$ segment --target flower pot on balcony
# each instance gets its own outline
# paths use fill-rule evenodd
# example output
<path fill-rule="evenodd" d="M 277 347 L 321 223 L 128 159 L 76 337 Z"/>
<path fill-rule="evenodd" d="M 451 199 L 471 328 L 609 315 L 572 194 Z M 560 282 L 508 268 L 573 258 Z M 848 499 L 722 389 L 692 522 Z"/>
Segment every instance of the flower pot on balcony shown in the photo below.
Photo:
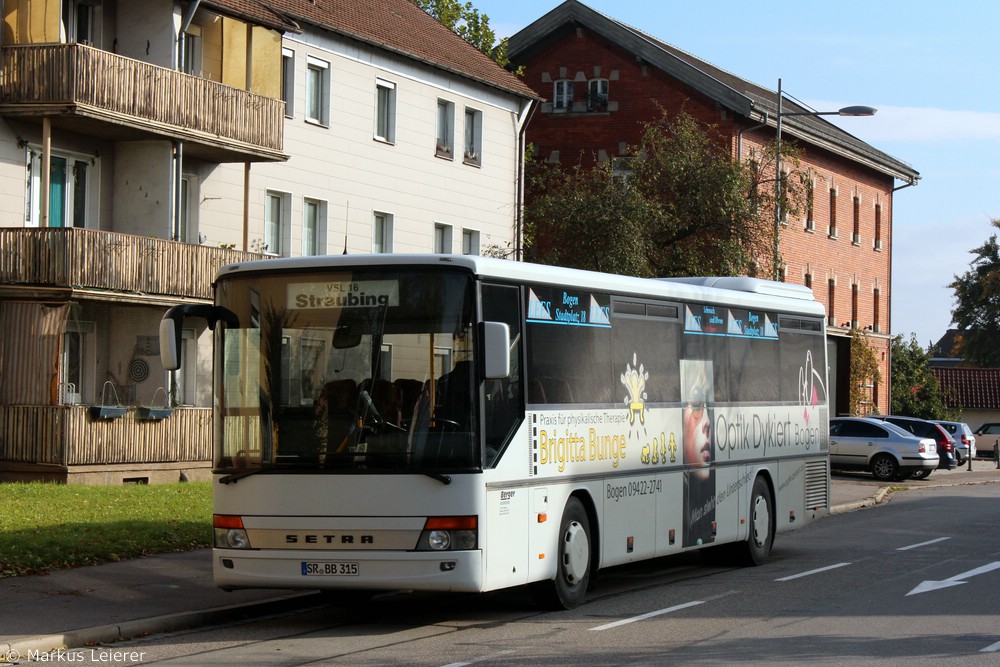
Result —
<path fill-rule="evenodd" d="M 142 421 L 158 421 L 168 418 L 172 413 L 172 409 L 165 407 L 148 407 L 143 406 L 136 408 L 136 419 Z"/>
<path fill-rule="evenodd" d="M 126 414 L 127 408 L 123 406 L 90 406 L 90 415 L 93 420 L 111 420 L 119 418 Z"/>

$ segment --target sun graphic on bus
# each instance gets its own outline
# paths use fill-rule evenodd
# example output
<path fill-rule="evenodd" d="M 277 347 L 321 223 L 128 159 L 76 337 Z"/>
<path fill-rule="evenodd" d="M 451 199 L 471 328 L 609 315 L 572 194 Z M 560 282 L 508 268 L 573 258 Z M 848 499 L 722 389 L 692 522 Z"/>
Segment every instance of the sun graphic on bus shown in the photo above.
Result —
<path fill-rule="evenodd" d="M 624 399 L 624 403 L 629 407 L 629 424 L 634 427 L 637 419 L 644 427 L 645 417 L 645 401 L 647 397 L 645 387 L 649 374 L 642 364 L 638 364 L 636 354 L 633 353 L 632 364 L 626 364 L 626 369 L 619 379 L 629 394 Z"/>

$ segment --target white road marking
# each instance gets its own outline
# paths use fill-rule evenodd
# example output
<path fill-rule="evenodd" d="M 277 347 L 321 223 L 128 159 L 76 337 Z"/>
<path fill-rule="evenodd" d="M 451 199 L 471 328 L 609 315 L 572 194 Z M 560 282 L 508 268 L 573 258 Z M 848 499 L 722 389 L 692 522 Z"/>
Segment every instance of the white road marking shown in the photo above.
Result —
<path fill-rule="evenodd" d="M 812 575 L 850 565 L 852 563 L 846 562 L 836 564 L 785 577 L 777 579 L 774 581 L 783 582 L 788 581 Z"/>
<path fill-rule="evenodd" d="M 997 642 L 980 650 L 980 652 L 995 652 L 1000 651 L 1000 642 Z"/>
<path fill-rule="evenodd" d="M 904 551 L 914 549 L 933 544 L 951 539 L 950 537 L 941 537 L 936 539 L 935 539 L 911 545 L 903 547 L 897 548 L 897 551 Z"/>
<path fill-rule="evenodd" d="M 590 628 L 591 631 L 601 631 L 640 621 L 699 605 L 703 604 L 705 601 L 694 601 L 632 617 L 596 627 Z"/>
<path fill-rule="evenodd" d="M 967 583 L 962 580 L 987 573 L 1000 568 L 1000 561 L 995 561 L 988 564 L 948 578 L 940 581 L 924 581 L 908 593 L 907 596 L 940 589 Z"/>

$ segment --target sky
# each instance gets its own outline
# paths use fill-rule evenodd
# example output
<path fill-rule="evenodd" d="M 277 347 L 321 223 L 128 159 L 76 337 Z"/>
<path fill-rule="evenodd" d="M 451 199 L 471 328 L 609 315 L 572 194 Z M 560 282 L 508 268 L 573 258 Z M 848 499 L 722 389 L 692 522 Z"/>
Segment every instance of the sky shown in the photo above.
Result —
<path fill-rule="evenodd" d="M 1000 50 L 995 46 L 1000 17 L 1000 3 L 995 0 L 960 0 L 949 6 L 927 0 L 841 0 L 834 2 L 731 0 L 584 0 L 585 5 L 774 92 L 780 77 L 783 92 L 822 112 L 856 104 L 877 107 L 877 115 L 866 118 L 826 117 L 874 147 L 912 166 L 921 176 L 919 183 L 894 194 L 891 303 L 891 333 L 916 338 L 921 347 L 937 341 L 950 326 L 955 292 L 947 286 L 971 267 L 972 252 L 999 231 L 990 222 L 1000 216 Z M 561 0 L 473 0 L 473 6 L 486 16 L 498 38 L 510 36 L 561 4 Z"/>

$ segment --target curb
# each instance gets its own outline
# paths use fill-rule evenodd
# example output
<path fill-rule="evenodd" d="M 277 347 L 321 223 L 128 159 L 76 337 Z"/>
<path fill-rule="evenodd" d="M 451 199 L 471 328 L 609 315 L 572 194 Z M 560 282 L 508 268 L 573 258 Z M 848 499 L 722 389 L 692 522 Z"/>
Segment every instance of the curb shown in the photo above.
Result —
<path fill-rule="evenodd" d="M 0 645 L 0 664 L 15 664 L 31 655 L 46 654 L 53 652 L 79 650 L 99 644 L 107 644 L 153 634 L 165 633 L 218 624 L 240 618 L 248 618 L 278 614 L 306 606 L 321 595 L 313 591 L 203 610 L 175 613 L 74 630 L 54 634 L 20 637 Z"/>

